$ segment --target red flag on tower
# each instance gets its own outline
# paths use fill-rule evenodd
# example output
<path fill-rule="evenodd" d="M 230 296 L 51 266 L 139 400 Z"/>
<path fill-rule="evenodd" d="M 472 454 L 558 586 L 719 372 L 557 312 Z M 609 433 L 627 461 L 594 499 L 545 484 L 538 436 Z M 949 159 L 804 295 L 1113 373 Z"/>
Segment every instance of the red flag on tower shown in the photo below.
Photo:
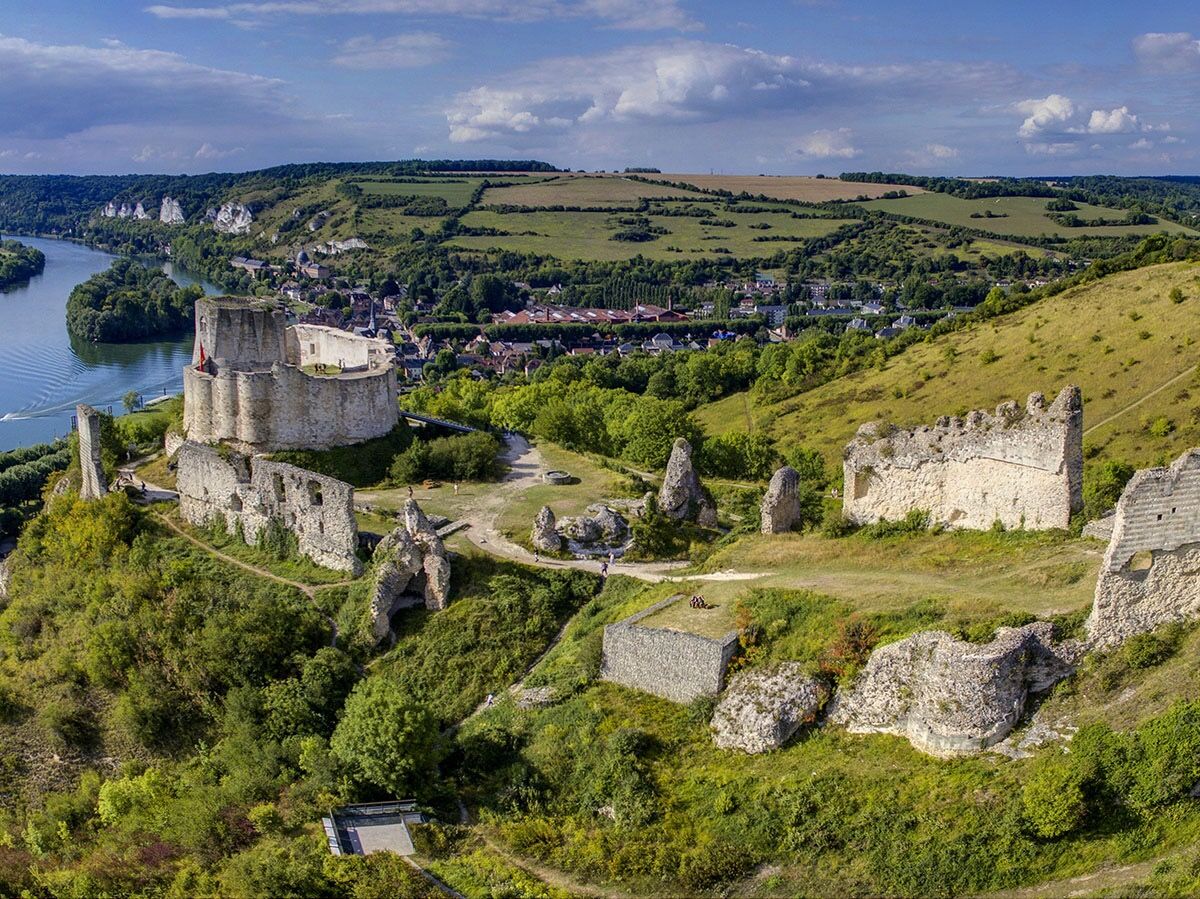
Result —
<path fill-rule="evenodd" d="M 199 361 L 197 367 L 197 371 L 205 371 L 206 356 L 202 341 L 199 346 Z"/>

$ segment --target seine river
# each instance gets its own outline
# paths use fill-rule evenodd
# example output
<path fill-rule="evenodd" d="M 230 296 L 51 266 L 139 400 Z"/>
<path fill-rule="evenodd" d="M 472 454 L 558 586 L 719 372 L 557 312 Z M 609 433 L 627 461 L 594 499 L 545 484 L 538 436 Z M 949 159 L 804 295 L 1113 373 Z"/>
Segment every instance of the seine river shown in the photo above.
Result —
<path fill-rule="evenodd" d="M 122 412 L 121 397 L 131 389 L 139 391 L 146 400 L 182 390 L 182 368 L 191 357 L 192 337 L 133 344 L 93 344 L 70 339 L 66 328 L 65 303 L 73 286 L 108 268 L 114 256 L 72 242 L 17 236 L 22 243 L 38 248 L 47 256 L 44 273 L 23 286 L 0 294 L 0 451 L 47 440 L 69 433 L 75 405 L 83 401 L 105 411 Z M 168 263 L 163 269 L 180 284 L 198 283 L 183 273 L 171 270 Z M 212 286 L 199 281 L 208 293 L 218 292 Z"/>

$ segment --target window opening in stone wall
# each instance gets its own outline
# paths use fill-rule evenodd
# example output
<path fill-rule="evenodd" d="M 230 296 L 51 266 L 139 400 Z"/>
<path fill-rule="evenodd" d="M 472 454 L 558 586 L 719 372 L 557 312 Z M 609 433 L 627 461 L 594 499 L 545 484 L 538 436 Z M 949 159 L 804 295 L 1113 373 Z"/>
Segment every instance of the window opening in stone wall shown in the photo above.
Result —
<path fill-rule="evenodd" d="M 285 498 L 285 489 L 283 477 L 279 474 L 275 474 L 272 479 L 275 496 L 278 501 L 283 501 Z"/>
<path fill-rule="evenodd" d="M 317 506 L 323 505 L 323 496 L 320 483 L 316 481 L 308 481 L 308 488 L 309 498 L 312 505 Z"/>

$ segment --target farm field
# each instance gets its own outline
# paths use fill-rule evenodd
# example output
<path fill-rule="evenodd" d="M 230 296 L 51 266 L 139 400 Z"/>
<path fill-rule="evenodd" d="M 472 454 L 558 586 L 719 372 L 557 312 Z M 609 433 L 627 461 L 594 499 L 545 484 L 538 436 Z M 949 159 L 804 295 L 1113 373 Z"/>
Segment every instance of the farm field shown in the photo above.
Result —
<path fill-rule="evenodd" d="M 1195 323 L 1200 312 L 1200 265 L 1172 263 L 1121 273 L 1044 300 L 1018 312 L 913 346 L 881 367 L 860 371 L 786 400 L 759 405 L 741 393 L 699 408 L 694 415 L 710 434 L 749 428 L 770 432 L 784 446 L 799 444 L 819 448 L 832 470 L 840 469 L 841 451 L 861 423 L 881 418 L 902 426 L 929 424 L 942 414 L 962 414 L 973 408 L 989 409 L 1010 398 L 1021 402 L 1035 389 L 1051 397 L 1069 383 L 1081 386 L 1085 404 L 1085 445 L 1100 459 L 1117 459 L 1140 467 L 1172 460 L 1186 448 L 1200 444 L 1200 350 Z M 1174 303 L 1169 294 L 1178 287 L 1184 300 Z"/>
<path fill-rule="evenodd" d="M 904 190 L 911 194 L 925 193 L 922 188 L 902 185 L 847 182 L 832 178 L 819 178 L 807 176 L 707 175 L 703 174 L 664 174 L 641 176 L 651 179 L 687 183 L 705 190 L 726 190 L 738 194 L 744 192 L 755 196 L 762 195 L 778 199 L 815 203 L 853 199 L 860 196 L 875 198 L 893 190 Z"/>
<path fill-rule="evenodd" d="M 1193 234 L 1191 230 L 1172 222 L 1160 221 L 1150 225 L 1118 225 L 1063 227 L 1052 220 L 1046 208 L 1047 199 L 1032 197 L 1003 197 L 972 200 L 961 199 L 947 194 L 929 192 L 897 199 L 878 199 L 857 204 L 862 208 L 911 216 L 952 225 L 1023 237 L 1051 236 L 1072 237 L 1097 236 L 1139 236 L 1165 231 L 1170 233 Z M 1084 220 L 1120 219 L 1126 211 L 1077 203 L 1078 208 L 1073 214 Z M 971 218 L 972 213 L 993 212 L 994 218 Z"/>
<path fill-rule="evenodd" d="M 684 216 L 648 216 L 651 225 L 665 228 L 668 232 L 654 241 L 628 242 L 612 240 L 611 236 L 623 227 L 616 216 L 598 212 L 537 212 L 504 214 L 486 210 L 474 210 L 462 218 L 463 226 L 495 229 L 509 233 L 503 235 L 459 236 L 450 241 L 451 246 L 476 250 L 498 249 L 552 255 L 559 258 L 592 261 L 624 260 L 639 255 L 654 259 L 681 261 L 695 255 L 709 257 L 731 255 L 741 258 L 767 258 L 782 250 L 791 249 L 805 239 L 829 234 L 849 221 L 844 219 L 793 219 L 790 214 L 718 212 L 717 219 L 737 222 L 735 227 L 714 226 L 704 219 Z M 753 238 L 765 235 L 789 239 L 756 242 Z"/>
<path fill-rule="evenodd" d="M 480 205 L 506 205 L 540 207 L 557 205 L 587 207 L 602 206 L 625 207 L 636 204 L 640 198 L 700 198 L 701 194 L 662 185 L 651 184 L 617 176 L 593 176 L 567 175 L 544 180 L 488 189 L 484 194 Z"/>
<path fill-rule="evenodd" d="M 375 180 L 355 180 L 350 182 L 362 188 L 366 195 L 439 197 L 446 200 L 447 204 L 453 207 L 461 207 L 467 204 L 472 194 L 485 179 L 481 178 L 446 178 L 409 181 Z"/>

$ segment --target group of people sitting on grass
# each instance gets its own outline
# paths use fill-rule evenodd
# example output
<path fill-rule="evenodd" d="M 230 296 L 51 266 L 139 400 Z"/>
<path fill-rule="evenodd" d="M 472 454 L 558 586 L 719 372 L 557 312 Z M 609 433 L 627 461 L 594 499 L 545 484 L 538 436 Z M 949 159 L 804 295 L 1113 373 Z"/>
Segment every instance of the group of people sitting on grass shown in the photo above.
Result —
<path fill-rule="evenodd" d="M 694 609 L 707 609 L 711 608 L 704 599 L 702 595 L 697 594 L 693 594 L 690 599 L 690 606 Z"/>

